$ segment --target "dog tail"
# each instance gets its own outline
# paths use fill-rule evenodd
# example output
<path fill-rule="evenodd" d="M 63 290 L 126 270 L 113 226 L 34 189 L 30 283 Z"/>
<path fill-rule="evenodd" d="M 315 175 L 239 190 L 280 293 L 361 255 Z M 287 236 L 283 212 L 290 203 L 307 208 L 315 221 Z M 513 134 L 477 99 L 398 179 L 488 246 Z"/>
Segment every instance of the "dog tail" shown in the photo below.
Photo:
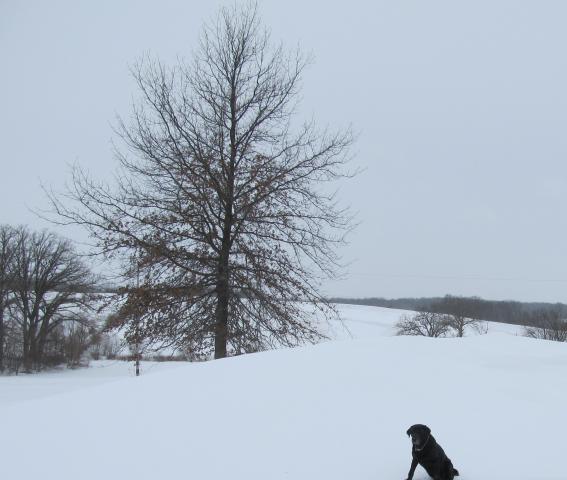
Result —
<path fill-rule="evenodd" d="M 457 469 L 453 468 L 453 474 L 454 476 L 458 476 L 460 475 Z"/>

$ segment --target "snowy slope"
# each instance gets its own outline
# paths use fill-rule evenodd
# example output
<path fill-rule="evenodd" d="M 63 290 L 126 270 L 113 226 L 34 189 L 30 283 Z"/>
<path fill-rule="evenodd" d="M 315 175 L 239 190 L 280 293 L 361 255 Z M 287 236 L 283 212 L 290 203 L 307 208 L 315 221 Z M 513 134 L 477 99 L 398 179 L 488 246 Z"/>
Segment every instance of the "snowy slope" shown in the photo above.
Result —
<path fill-rule="evenodd" d="M 130 479 L 145 480 L 182 478 L 247 480 L 308 479 L 404 479 L 410 464 L 410 444 L 404 432 L 412 423 L 426 423 L 461 472 L 463 480 L 520 479 L 546 480 L 567 478 L 563 460 L 567 382 L 567 345 L 499 333 L 456 339 L 434 339 L 391 336 L 392 312 L 370 307 L 347 307 L 350 325 L 359 323 L 367 339 L 329 342 L 315 346 L 268 352 L 201 364 L 162 364 L 137 379 L 128 372 L 119 380 L 118 364 L 102 365 L 89 388 L 85 380 L 69 380 L 71 388 L 32 396 L 31 377 L 0 378 L 0 390 L 29 388 L 30 400 L 3 402 L 0 409 L 2 479 Z M 419 468 L 415 480 L 428 478 Z M 105 370 L 113 373 L 103 380 Z"/>
<path fill-rule="evenodd" d="M 336 340 L 349 339 L 366 339 L 396 335 L 395 323 L 403 316 L 416 314 L 412 311 L 369 306 L 341 304 L 337 306 L 341 317 L 341 321 L 333 321 L 329 328 L 323 325 L 322 329 L 327 333 L 329 337 Z M 503 333 L 514 335 L 521 335 L 522 331 L 522 327 L 515 325 L 492 322 L 482 322 L 482 323 L 488 334 Z M 469 329 L 466 335 L 478 335 L 479 333 L 473 329 Z"/>
<path fill-rule="evenodd" d="M 332 320 L 328 323 L 320 320 L 318 327 L 320 331 L 330 340 L 368 339 L 377 337 L 392 336 L 396 334 L 395 324 L 403 316 L 412 315 L 416 312 L 411 311 L 378 307 L 357 305 L 339 304 L 337 308 L 340 316 L 339 320 Z M 522 330 L 520 326 L 491 322 L 482 322 L 483 335 L 485 331 L 489 334 L 496 333 L 506 333 L 514 335 L 521 334 Z M 144 359 L 151 359 L 153 355 L 170 356 L 177 356 L 179 352 L 169 347 L 161 348 L 157 345 L 145 347 L 143 355 Z M 116 341 L 122 345 L 120 355 L 128 355 L 132 353 L 129 349 L 121 333 L 116 334 Z M 466 335 L 480 335 L 476 329 L 469 328 Z M 314 310 L 306 306 L 308 312 Z"/>

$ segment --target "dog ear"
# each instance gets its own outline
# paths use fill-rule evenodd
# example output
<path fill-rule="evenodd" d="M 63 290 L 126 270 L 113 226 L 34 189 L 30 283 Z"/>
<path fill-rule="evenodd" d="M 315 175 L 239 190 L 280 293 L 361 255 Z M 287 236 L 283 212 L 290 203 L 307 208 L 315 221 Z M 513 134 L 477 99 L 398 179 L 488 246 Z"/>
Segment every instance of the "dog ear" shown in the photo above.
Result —
<path fill-rule="evenodd" d="M 428 436 L 431 432 L 431 430 L 428 426 L 424 425 L 423 424 L 423 429 L 426 433 Z"/>

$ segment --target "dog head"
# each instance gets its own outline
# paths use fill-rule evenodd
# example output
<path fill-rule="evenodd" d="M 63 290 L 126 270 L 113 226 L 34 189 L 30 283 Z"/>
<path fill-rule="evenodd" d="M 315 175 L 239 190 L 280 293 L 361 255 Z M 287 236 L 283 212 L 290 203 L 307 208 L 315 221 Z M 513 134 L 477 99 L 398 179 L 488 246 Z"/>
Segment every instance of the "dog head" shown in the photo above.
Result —
<path fill-rule="evenodd" d="M 407 435 L 411 437 L 412 444 L 418 449 L 423 448 L 430 436 L 431 432 L 430 428 L 425 425 L 419 424 L 415 424 L 410 427 L 407 431 Z"/>

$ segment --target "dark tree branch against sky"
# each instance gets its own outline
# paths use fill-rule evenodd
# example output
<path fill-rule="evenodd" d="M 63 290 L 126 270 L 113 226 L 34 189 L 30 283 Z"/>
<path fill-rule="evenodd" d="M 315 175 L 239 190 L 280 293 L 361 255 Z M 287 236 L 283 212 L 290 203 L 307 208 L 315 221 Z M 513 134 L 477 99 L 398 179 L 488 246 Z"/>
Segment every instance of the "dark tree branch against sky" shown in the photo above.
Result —
<path fill-rule="evenodd" d="M 193 351 L 204 354 L 214 350 L 215 357 L 258 350 L 274 343 L 291 345 L 320 337 L 308 314 L 296 300 L 309 302 L 329 315 L 333 312 L 319 291 L 321 280 L 335 277 L 340 266 L 336 251 L 352 227 L 351 216 L 325 185 L 350 177 L 346 166 L 353 137 L 349 130 L 318 129 L 313 122 L 294 122 L 301 77 L 307 62 L 299 50 L 288 51 L 271 40 L 269 32 L 261 24 L 255 4 L 221 9 L 217 18 L 205 26 L 191 61 L 167 67 L 161 61 L 145 58 L 131 69 L 142 97 L 127 120 L 120 120 L 117 131 L 125 148 L 116 148 L 121 169 L 115 186 L 97 185 L 77 166 L 71 188 L 65 196 L 51 196 L 53 206 L 61 221 L 86 226 L 101 253 L 134 259 L 134 265 L 126 268 L 125 275 L 142 283 L 130 294 L 119 315 L 128 324 L 134 316 L 147 337 L 192 346 Z"/>

